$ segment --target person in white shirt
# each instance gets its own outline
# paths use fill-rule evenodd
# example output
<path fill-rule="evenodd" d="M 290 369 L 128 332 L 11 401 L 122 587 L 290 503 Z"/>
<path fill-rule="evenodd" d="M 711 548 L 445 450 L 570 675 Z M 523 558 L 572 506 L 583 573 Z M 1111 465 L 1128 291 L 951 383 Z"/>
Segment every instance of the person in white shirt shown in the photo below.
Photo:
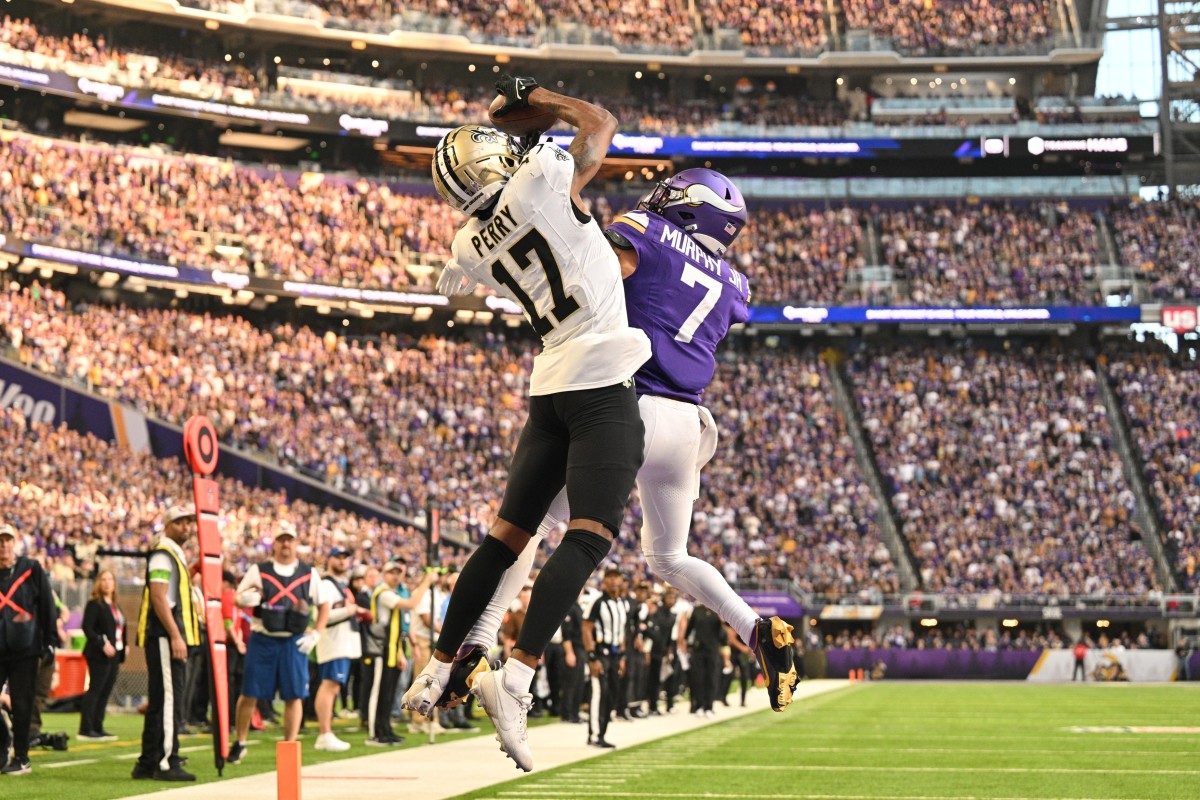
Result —
<path fill-rule="evenodd" d="M 340 752 L 350 749 L 350 744 L 338 738 L 332 731 L 333 706 L 336 698 L 349 678 L 351 662 L 362 655 L 358 616 L 359 610 L 349 586 L 351 551 L 339 545 L 330 552 L 321 586 L 322 596 L 330 599 L 330 610 L 325 633 L 317 642 L 316 649 L 320 682 L 314 704 L 318 722 L 319 733 L 314 749 Z"/>

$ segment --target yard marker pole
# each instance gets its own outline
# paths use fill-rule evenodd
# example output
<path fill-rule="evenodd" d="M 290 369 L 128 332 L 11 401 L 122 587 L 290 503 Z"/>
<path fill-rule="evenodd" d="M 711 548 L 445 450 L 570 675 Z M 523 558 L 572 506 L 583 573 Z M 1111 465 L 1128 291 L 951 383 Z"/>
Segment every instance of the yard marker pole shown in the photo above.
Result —
<path fill-rule="evenodd" d="M 428 551 L 427 559 L 428 569 L 440 569 L 440 510 L 430 503 L 427 509 Z M 436 635 L 435 630 L 437 610 L 435 606 L 436 594 L 432 588 L 429 592 L 430 604 L 430 638 L 429 653 L 432 660 L 436 642 Z M 435 740 L 435 727 L 438 717 L 437 709 L 431 712 L 428 729 L 428 738 L 431 745 Z"/>
<path fill-rule="evenodd" d="M 302 762 L 301 745 L 299 741 L 281 741 L 276 743 L 277 777 L 277 800 L 301 800 L 301 772 Z"/>
<path fill-rule="evenodd" d="M 215 764 L 218 774 L 222 774 L 229 743 L 229 710 L 227 662 L 224 624 L 221 611 L 221 598 L 223 587 L 223 563 L 222 542 L 218 526 L 219 502 L 219 485 L 209 477 L 216 468 L 219 447 L 214 426 L 206 416 L 198 415 L 190 418 L 184 428 L 184 454 L 193 472 L 193 495 L 196 513 L 201 585 L 204 601 L 203 612 L 207 628 L 210 663 L 210 692 L 212 707 L 212 732 Z"/>

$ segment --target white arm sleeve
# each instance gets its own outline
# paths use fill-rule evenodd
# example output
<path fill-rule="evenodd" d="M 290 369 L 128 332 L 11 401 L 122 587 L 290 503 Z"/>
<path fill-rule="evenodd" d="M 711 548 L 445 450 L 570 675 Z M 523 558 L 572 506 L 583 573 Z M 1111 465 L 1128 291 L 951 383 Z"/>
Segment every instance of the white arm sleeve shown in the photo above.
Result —
<path fill-rule="evenodd" d="M 569 521 L 569 509 L 565 487 L 555 499 L 537 532 L 512 566 L 508 568 L 488 605 L 464 640 L 464 644 L 478 644 L 488 649 L 495 643 L 506 612 L 515 600 L 529 575 L 538 550 L 546 534 L 563 522 Z"/>

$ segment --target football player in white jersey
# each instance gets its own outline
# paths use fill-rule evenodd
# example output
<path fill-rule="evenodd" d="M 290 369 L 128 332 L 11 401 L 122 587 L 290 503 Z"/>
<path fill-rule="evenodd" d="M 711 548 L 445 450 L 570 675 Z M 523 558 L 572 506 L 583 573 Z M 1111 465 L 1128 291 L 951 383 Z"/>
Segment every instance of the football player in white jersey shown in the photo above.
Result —
<path fill-rule="evenodd" d="M 637 210 L 617 217 L 606 233 L 623 267 L 627 313 L 632 324 L 652 336 L 653 356 L 636 375 L 641 411 L 646 428 L 645 458 L 637 479 L 643 515 L 641 546 L 648 568 L 661 579 L 717 612 L 751 648 L 765 676 L 771 708 L 780 712 L 789 705 L 798 676 L 794 665 L 792 627 L 779 617 L 761 618 L 729 585 L 722 574 L 705 560 L 688 555 L 687 547 L 694 501 L 700 494 L 700 472 L 715 452 L 718 433 L 712 415 L 700 403 L 716 367 L 715 352 L 732 324 L 748 319 L 749 283 L 723 257 L 746 222 L 746 204 L 739 190 L 727 177 L 704 167 L 685 170 L 661 182 Z M 534 539 L 502 582 L 495 597 L 466 639 L 439 704 L 450 708 L 464 698 L 468 682 L 487 669 L 487 644 L 494 641 L 504 614 L 528 574 L 541 538 L 569 516 L 568 498 L 560 492 Z M 594 673 L 603 667 L 594 661 L 589 667 Z"/>
<path fill-rule="evenodd" d="M 632 377 L 651 354 L 649 337 L 627 323 L 620 264 L 597 222 L 584 211 L 579 191 L 596 175 L 616 130 L 616 119 L 602 107 L 540 88 L 534 79 L 503 76 L 496 88 L 506 99 L 496 117 L 529 107 L 549 111 L 578 131 L 568 150 L 543 142 L 521 152 L 508 135 L 484 126 L 465 125 L 448 133 L 434 150 L 434 187 L 447 202 L 470 216 L 453 241 L 452 257 L 438 281 L 438 290 L 448 295 L 471 291 L 477 281 L 518 303 L 543 342 L 530 378 L 529 416 L 515 451 L 500 511 L 487 537 L 464 566 L 432 659 L 403 697 L 405 707 L 429 715 L 444 690 L 456 652 L 492 597 L 504 573 L 527 546 L 558 492 L 565 487 L 572 516 L 562 542 L 535 580 L 527 615 L 511 657 L 500 670 L 483 672 L 471 689 L 495 725 L 502 750 L 525 772 L 533 768 L 526 736 L 526 718 L 532 699 L 529 690 L 539 658 L 589 578 L 611 547 L 643 458 L 643 428 Z"/>

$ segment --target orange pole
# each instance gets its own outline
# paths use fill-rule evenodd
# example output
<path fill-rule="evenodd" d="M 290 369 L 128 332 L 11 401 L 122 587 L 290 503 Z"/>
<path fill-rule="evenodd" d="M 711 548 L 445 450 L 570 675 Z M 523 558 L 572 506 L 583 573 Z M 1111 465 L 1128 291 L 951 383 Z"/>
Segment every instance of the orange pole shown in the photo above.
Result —
<path fill-rule="evenodd" d="M 302 762 L 300 741 L 282 741 L 277 743 L 277 800 L 301 800 L 301 770 Z"/>

